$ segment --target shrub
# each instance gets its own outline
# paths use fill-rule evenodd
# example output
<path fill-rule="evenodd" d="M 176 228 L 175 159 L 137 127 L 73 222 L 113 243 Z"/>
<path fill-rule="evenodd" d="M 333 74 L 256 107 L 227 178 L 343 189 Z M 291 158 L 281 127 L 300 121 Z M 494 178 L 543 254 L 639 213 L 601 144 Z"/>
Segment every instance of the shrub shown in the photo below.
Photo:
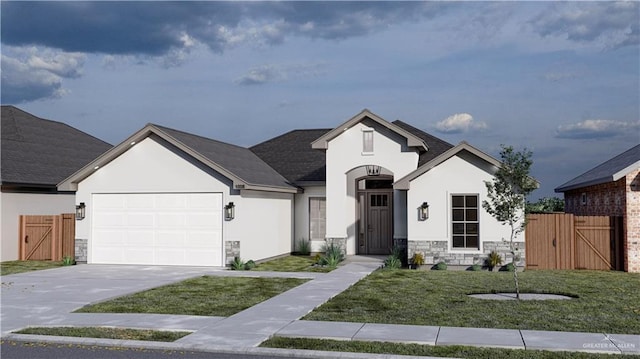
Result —
<path fill-rule="evenodd" d="M 415 252 L 411 259 L 411 263 L 416 266 L 420 266 L 424 264 L 425 261 L 424 256 L 421 252 Z"/>
<path fill-rule="evenodd" d="M 337 266 L 340 262 L 344 260 L 344 255 L 342 249 L 337 245 L 333 243 L 325 244 L 323 247 L 324 255 L 316 259 L 316 263 L 319 265 L 325 265 L 333 268 Z"/>
<path fill-rule="evenodd" d="M 250 270 L 254 268 L 255 268 L 256 264 L 253 260 L 250 260 L 245 263 L 244 268 L 246 270 Z"/>
<path fill-rule="evenodd" d="M 500 271 L 513 272 L 515 271 L 515 267 L 513 263 L 507 263 L 506 265 L 500 268 Z"/>
<path fill-rule="evenodd" d="M 472 271 L 480 271 L 482 270 L 482 266 L 479 264 L 473 264 L 473 265 L 467 268 L 467 270 Z"/>
<path fill-rule="evenodd" d="M 318 265 L 326 265 L 326 259 L 324 255 L 320 253 L 317 253 L 314 257 L 314 263 Z"/>
<path fill-rule="evenodd" d="M 407 257 L 408 256 L 406 248 L 402 248 L 398 246 L 394 246 L 392 249 L 391 254 L 392 255 L 401 260 L 401 267 L 406 265 L 408 264 Z"/>
<path fill-rule="evenodd" d="M 232 270 L 245 270 L 245 263 L 240 259 L 241 258 L 236 256 L 233 260 L 230 265 Z"/>
<path fill-rule="evenodd" d="M 324 250 L 326 256 L 328 257 L 332 257 L 339 258 L 341 262 L 344 258 L 344 255 L 341 247 L 337 245 L 335 243 L 331 243 L 327 245 L 325 245 Z"/>
<path fill-rule="evenodd" d="M 307 255 L 307 257 L 310 253 L 310 242 L 307 240 L 303 238 L 302 237 L 299 241 L 298 239 L 297 248 L 297 253 L 301 255 Z"/>
<path fill-rule="evenodd" d="M 387 257 L 384 262 L 384 268 L 389 269 L 397 269 L 401 268 L 402 264 L 401 259 L 396 256 L 392 254 Z"/>
<path fill-rule="evenodd" d="M 64 256 L 62 260 L 63 267 L 64 266 L 66 266 L 75 265 L 76 263 L 74 258 L 70 256 Z"/>
<path fill-rule="evenodd" d="M 325 258 L 325 265 L 331 268 L 335 268 L 339 264 L 341 260 L 339 257 L 335 256 L 328 256 L 326 257 Z"/>
<path fill-rule="evenodd" d="M 434 270 L 447 270 L 447 264 L 443 261 L 441 261 L 434 265 L 431 269 Z"/>
<path fill-rule="evenodd" d="M 502 258 L 499 253 L 494 250 L 488 255 L 488 256 L 486 260 L 486 264 L 490 271 L 491 271 L 496 267 L 501 265 L 502 263 Z"/>

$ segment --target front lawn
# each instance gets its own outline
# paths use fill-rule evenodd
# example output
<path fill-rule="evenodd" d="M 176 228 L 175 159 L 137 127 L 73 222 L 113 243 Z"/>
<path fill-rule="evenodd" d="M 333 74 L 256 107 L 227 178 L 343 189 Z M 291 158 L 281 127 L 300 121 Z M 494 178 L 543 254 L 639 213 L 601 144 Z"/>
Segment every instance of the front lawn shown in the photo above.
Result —
<path fill-rule="evenodd" d="M 97 338 L 115 339 L 124 340 L 139 340 L 148 341 L 171 342 L 175 341 L 191 333 L 186 331 L 164 331 L 137 329 L 98 327 L 31 327 L 15 332 L 19 334 L 25 334 L 74 337 Z"/>
<path fill-rule="evenodd" d="M 333 268 L 326 266 L 323 267 L 319 266 L 314 266 L 315 261 L 313 257 L 307 256 L 291 255 L 261 263 L 252 269 L 256 271 L 268 271 L 291 272 L 319 272 L 323 273 L 330 272 Z"/>
<path fill-rule="evenodd" d="M 239 312 L 299 285 L 307 281 L 306 279 L 284 278 L 254 278 L 203 276 L 190 279 L 174 284 L 163 286 L 83 307 L 76 311 L 83 313 L 146 313 L 214 316 L 229 316 Z"/>
<path fill-rule="evenodd" d="M 488 358 L 495 359 L 604 359 L 611 358 L 611 354 L 602 354 L 575 352 L 569 352 L 491 348 L 483 348 L 467 346 L 435 346 L 415 344 L 408 344 L 385 342 L 353 341 L 325 340 L 321 339 L 291 338 L 274 337 L 259 345 L 263 347 L 291 349 L 299 349 L 327 351 L 368 353 L 439 357 L 448 357 L 472 359 L 484 359 Z M 635 356 L 625 356 L 625 358 L 639 357 Z"/>
<path fill-rule="evenodd" d="M 39 270 L 55 268 L 59 267 L 63 265 L 61 261 L 6 261 L 4 262 L 0 262 L 0 275 L 7 275 Z"/>
<path fill-rule="evenodd" d="M 473 293 L 514 292 L 512 273 L 498 272 L 378 270 L 312 312 L 303 319 L 308 320 L 335 321 L 489 328 L 640 334 L 640 275 L 620 272 L 590 271 L 527 271 L 519 273 L 521 292 L 566 294 L 575 298 L 569 300 L 525 301 L 497 301 L 472 298 L 466 295 Z"/>

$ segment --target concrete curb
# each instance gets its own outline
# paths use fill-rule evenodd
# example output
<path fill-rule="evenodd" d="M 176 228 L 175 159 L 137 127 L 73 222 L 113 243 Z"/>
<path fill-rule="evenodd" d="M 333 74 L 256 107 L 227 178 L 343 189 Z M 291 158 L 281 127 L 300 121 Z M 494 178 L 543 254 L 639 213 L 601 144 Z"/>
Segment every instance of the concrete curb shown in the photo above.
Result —
<path fill-rule="evenodd" d="M 226 346 L 181 345 L 174 343 L 146 341 L 68 337 L 20 334 L 11 334 L 2 337 L 2 340 L 9 340 L 25 342 L 50 343 L 70 345 L 117 347 L 132 349 L 167 350 L 183 351 L 188 350 L 200 352 L 205 352 L 229 354 L 252 354 L 277 356 L 285 358 L 289 358 L 330 359 L 334 358 L 345 359 L 365 359 L 369 358 L 378 359 L 409 359 L 413 358 L 430 359 L 428 358 L 436 359 L 439 357 L 409 356 L 403 355 L 360 353 L 290 349 L 266 348 L 257 347 L 241 348 L 233 348 Z"/>

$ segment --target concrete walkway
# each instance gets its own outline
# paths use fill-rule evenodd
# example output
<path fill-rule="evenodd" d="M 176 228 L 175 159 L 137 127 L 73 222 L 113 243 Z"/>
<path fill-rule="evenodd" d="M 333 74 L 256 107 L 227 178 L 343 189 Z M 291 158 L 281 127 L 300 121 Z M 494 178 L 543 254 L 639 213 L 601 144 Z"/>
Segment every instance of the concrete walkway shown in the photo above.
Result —
<path fill-rule="evenodd" d="M 377 258 L 352 260 L 330 273 L 235 272 L 217 268 L 83 265 L 33 272 L 2 277 L 1 308 L 1 330 L 3 339 L 41 340 L 96 345 L 112 345 L 138 347 L 275 354 L 279 350 L 256 347 L 263 341 L 273 336 L 414 343 L 434 345 L 464 345 L 521 349 L 535 349 L 640 354 L 640 335 L 628 335 L 597 333 L 552 332 L 520 330 L 463 328 L 336 322 L 302 321 L 298 320 L 315 308 L 346 289 L 379 267 L 381 263 Z M 230 317 L 215 317 L 145 314 L 95 314 L 70 312 L 88 304 L 202 275 L 291 277 L 308 278 L 312 280 Z M 105 326 L 193 331 L 193 333 L 173 343 L 162 343 L 82 338 L 70 338 L 17 335 L 10 332 L 29 326 Z M 298 356 L 311 355 L 307 352 L 296 351 Z M 325 357 L 336 357 L 336 353 L 328 353 Z M 341 357 L 359 357 L 342 353 Z M 322 353 L 315 352 L 314 357 L 322 357 Z"/>
<path fill-rule="evenodd" d="M 595 352 L 614 354 L 640 354 L 640 335 L 627 335 L 615 334 L 520 330 L 425 326 L 340 322 L 296 321 L 276 333 L 276 336 L 299 338 L 317 338 L 339 340 L 378 341 L 424 344 L 429 345 L 457 345 L 516 349 Z"/>

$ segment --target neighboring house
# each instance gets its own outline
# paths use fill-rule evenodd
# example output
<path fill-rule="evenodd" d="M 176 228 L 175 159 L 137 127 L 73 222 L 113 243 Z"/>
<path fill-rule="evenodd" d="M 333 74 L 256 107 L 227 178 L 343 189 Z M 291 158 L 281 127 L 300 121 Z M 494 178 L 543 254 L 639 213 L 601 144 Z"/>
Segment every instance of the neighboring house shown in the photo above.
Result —
<path fill-rule="evenodd" d="M 19 215 L 53 215 L 75 212 L 75 197 L 73 192 L 58 191 L 56 184 L 104 152 L 111 148 L 109 144 L 74 128 L 62 123 L 39 118 L 12 106 L 1 106 L 0 171 L 1 182 L 0 193 L 0 224 L 1 261 L 16 260 L 19 254 Z"/>
<path fill-rule="evenodd" d="M 86 218 L 76 223 L 77 240 L 87 242 L 89 263 L 124 263 L 222 266 L 238 256 L 245 260 L 261 260 L 290 253 L 299 240 L 310 240 L 314 251 L 319 251 L 327 241 L 341 245 L 348 254 L 389 254 L 394 244 L 408 246 L 410 256 L 416 251 L 424 252 L 429 264 L 444 260 L 453 266 L 481 263 L 491 249 L 504 248 L 503 238 L 509 238 L 509 231 L 483 210 L 481 204 L 486 198 L 485 181 L 491 180 L 500 162 L 465 143 L 454 146 L 400 121 L 389 123 L 366 109 L 334 129 L 295 130 L 247 149 L 156 125 L 148 125 L 59 184 L 60 191 L 77 191 L 77 200 L 86 204 Z"/>
<path fill-rule="evenodd" d="M 623 244 L 624 270 L 630 272 L 640 272 L 640 144 L 576 177 L 555 189 L 559 193 L 564 193 L 565 205 L 565 212 L 583 216 L 622 216 L 624 229 Z"/>

